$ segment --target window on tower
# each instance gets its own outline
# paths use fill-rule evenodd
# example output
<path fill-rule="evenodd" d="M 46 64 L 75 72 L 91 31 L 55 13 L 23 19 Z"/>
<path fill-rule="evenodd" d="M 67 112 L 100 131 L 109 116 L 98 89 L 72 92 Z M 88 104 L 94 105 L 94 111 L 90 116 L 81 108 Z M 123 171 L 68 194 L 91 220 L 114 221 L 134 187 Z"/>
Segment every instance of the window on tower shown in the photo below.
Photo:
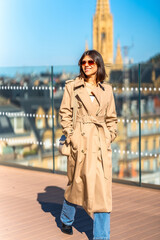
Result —
<path fill-rule="evenodd" d="M 101 15 L 101 20 L 105 20 L 106 18 L 104 14 Z"/>
<path fill-rule="evenodd" d="M 105 40 L 106 36 L 106 33 L 102 32 L 101 35 L 101 39 L 104 40 Z"/>

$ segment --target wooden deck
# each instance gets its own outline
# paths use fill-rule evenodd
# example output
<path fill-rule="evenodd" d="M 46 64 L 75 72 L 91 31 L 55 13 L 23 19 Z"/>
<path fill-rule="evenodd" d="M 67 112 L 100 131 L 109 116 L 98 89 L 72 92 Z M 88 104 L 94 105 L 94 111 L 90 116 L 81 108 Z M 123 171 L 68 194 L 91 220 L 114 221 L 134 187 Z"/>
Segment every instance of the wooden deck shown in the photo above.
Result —
<path fill-rule="evenodd" d="M 60 221 L 59 217 L 62 205 L 64 191 L 67 181 L 67 177 L 62 175 L 12 168 L 13 167 L 0 166 L 0 240 L 69 240 L 73 239 L 75 240 L 92 239 L 92 220 L 82 208 L 78 208 L 73 230 L 74 234 L 70 236 L 63 234 L 60 229 Z M 111 240 L 160 240 L 160 190 L 138 187 L 116 183 L 113 183 L 113 210 L 111 214 Z"/>

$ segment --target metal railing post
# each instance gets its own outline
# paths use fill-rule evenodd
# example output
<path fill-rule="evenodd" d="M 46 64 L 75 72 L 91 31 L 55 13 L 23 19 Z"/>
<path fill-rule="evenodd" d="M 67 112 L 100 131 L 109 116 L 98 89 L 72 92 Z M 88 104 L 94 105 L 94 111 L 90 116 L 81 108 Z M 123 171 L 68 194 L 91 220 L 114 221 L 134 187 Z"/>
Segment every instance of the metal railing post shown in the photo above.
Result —
<path fill-rule="evenodd" d="M 52 98 L 51 103 L 52 101 L 52 145 L 53 159 L 53 174 L 55 172 L 55 168 L 54 153 L 54 96 L 53 81 L 53 66 L 51 66 L 51 85 L 52 91 L 51 89 L 52 95 L 51 93 Z"/>
<path fill-rule="evenodd" d="M 139 63 L 138 70 L 138 74 L 139 90 L 139 99 L 138 97 L 139 105 L 139 186 L 141 186 L 141 89 L 140 91 L 141 87 L 141 66 Z"/>

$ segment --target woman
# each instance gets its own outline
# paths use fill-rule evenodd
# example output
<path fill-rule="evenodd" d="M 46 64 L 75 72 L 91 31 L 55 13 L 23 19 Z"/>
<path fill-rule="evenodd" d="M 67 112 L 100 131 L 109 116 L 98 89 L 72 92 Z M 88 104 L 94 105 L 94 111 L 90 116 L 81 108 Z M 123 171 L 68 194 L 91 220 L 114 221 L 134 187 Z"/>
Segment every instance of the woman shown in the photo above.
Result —
<path fill-rule="evenodd" d="M 79 61 L 80 75 L 74 80 L 70 80 L 66 82 L 65 90 L 60 109 L 61 123 L 63 131 L 67 138 L 67 142 L 70 143 L 71 149 L 67 164 L 68 182 L 67 188 L 65 192 L 65 198 L 61 214 L 62 230 L 64 233 L 73 234 L 72 227 L 76 210 L 76 205 L 81 205 L 92 218 L 93 216 L 93 239 L 110 239 L 110 213 L 112 209 L 112 154 L 111 145 L 117 134 L 117 119 L 113 94 L 112 86 L 104 81 L 106 76 L 104 64 L 102 57 L 96 50 L 85 51 Z M 75 124 L 73 124 L 73 117 L 74 113 L 76 116 Z"/>

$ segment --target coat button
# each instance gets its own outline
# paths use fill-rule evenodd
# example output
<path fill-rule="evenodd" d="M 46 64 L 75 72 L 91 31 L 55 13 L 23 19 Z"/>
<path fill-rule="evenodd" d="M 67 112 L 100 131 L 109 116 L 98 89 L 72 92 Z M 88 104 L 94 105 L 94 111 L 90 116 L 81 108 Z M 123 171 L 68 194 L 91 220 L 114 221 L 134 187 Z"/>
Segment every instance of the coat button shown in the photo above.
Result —
<path fill-rule="evenodd" d="M 83 136 L 86 134 L 84 132 L 80 134 Z"/>
<path fill-rule="evenodd" d="M 99 149 L 100 150 L 101 150 L 100 146 Z"/>
<path fill-rule="evenodd" d="M 82 153 L 84 153 L 84 150 L 81 150 Z"/>

